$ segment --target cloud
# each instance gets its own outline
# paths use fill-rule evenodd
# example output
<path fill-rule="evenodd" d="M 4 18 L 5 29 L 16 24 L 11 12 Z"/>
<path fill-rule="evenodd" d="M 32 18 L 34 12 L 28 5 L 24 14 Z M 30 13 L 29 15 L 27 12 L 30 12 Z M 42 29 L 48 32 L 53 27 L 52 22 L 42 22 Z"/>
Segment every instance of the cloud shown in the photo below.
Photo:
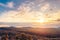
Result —
<path fill-rule="evenodd" d="M 9 2 L 6 4 L 0 3 L 0 6 L 8 7 L 9 8 L 14 8 L 14 3 L 13 2 Z"/>
<path fill-rule="evenodd" d="M 48 3 L 46 3 L 41 7 L 41 11 L 45 11 L 49 9 L 50 8 L 50 4 Z"/>
<path fill-rule="evenodd" d="M 6 6 L 10 8 L 13 8 L 14 7 L 14 3 L 12 2 L 8 2 Z"/>
<path fill-rule="evenodd" d="M 39 3 L 44 1 L 41 1 L 37 3 L 35 2 L 38 0 L 31 2 L 29 1 L 25 2 L 20 5 L 19 6 L 17 9 L 18 10 L 11 10 L 4 12 L 3 13 L 3 14 L 0 18 L 0 22 L 20 22 L 18 23 L 25 22 L 37 22 L 41 20 L 42 19 L 44 19 L 46 21 L 55 22 L 51 24 L 46 25 L 48 24 L 45 25 L 37 24 L 32 25 L 37 27 L 38 25 L 39 27 L 42 26 L 43 26 L 44 29 L 44 27 L 47 28 L 45 27 L 50 28 L 55 28 L 53 27 L 57 28 L 58 24 L 60 26 L 57 21 L 54 20 L 60 19 L 60 10 L 57 10 L 56 14 L 55 12 L 51 12 L 50 14 L 50 11 L 49 11 L 45 13 L 45 11 L 49 10 L 51 7 L 51 5 L 47 2 L 41 3 Z M 7 3 L 6 5 L 1 3 L 0 4 L 1 6 L 10 7 L 8 8 L 13 8 L 14 3 L 12 2 Z M 57 26 L 55 24 L 56 22 Z M 25 25 L 24 24 L 24 26 L 25 26 Z"/>
<path fill-rule="evenodd" d="M 29 2 L 31 1 L 28 1 L 23 3 L 16 9 L 18 10 L 11 10 L 7 12 L 7 11 L 3 13 L 2 17 L 0 18 L 1 20 L 0 21 L 3 22 L 36 22 L 40 20 L 41 20 L 41 18 L 45 19 L 47 21 L 53 21 L 51 20 L 55 21 L 53 20 L 60 18 L 59 14 L 59 10 L 57 13 L 49 13 L 47 12 L 46 14 L 45 11 L 46 11 L 51 7 L 49 3 L 46 2 L 42 3 L 38 2 L 40 3 L 36 3 L 35 1 Z M 14 4 L 12 3 L 14 2 L 9 2 L 8 4 L 7 2 L 7 6 L 10 8 L 12 8 Z M 0 4 L 0 5 L 4 5 L 5 4 Z M 46 16 L 47 13 L 49 14 L 47 15 Z M 43 2 L 43 1 L 42 0 L 42 2 Z M 39 7 L 39 5 L 40 5 L 40 6 Z"/>
<path fill-rule="evenodd" d="M 1 3 L 0 2 L 0 6 L 5 6 L 5 4 Z"/>

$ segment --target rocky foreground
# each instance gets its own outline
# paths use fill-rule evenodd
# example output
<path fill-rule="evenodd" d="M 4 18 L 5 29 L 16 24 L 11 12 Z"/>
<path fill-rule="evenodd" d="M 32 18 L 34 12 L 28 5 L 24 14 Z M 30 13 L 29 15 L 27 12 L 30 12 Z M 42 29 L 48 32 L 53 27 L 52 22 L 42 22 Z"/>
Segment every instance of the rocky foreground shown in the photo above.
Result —
<path fill-rule="evenodd" d="M 39 28 L 41 29 L 37 28 L 18 28 L 8 27 L 10 28 L 4 27 L 6 28 L 2 27 L 4 28 L 0 28 L 0 40 L 60 40 L 60 31 L 57 31 L 60 29 L 56 30 L 58 29 L 49 29 L 43 28 L 45 29 L 41 28 L 43 29 Z M 45 31 L 44 32 L 44 30 L 45 30 Z"/>

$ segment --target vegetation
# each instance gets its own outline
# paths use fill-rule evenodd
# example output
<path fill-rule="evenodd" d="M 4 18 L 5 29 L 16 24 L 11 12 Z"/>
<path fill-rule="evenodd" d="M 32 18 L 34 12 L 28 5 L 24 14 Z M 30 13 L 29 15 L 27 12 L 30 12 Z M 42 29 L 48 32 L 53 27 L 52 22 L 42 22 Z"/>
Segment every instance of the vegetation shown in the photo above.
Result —
<path fill-rule="evenodd" d="M 26 31 L 28 32 L 24 31 L 14 30 L 13 28 L 13 30 L 9 28 L 10 29 L 6 28 L 3 28 L 3 30 L 0 30 L 0 40 L 60 40 L 60 37 L 58 38 L 59 37 L 55 38 L 57 37 L 52 38 L 54 37 L 50 38 L 48 36 L 44 36 L 43 34 L 43 36 L 41 35 L 30 32 Z M 15 27 L 15 29 L 16 29 L 16 28 Z M 6 31 L 6 29 L 7 29 L 7 30 Z M 21 30 L 21 29 L 20 28 L 20 30 Z"/>

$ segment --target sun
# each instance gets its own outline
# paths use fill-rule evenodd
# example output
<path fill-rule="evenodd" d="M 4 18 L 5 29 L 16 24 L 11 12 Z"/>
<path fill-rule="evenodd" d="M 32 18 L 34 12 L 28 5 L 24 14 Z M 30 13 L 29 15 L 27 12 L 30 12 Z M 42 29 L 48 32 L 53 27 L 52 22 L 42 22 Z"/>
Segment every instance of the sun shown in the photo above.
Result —
<path fill-rule="evenodd" d="M 45 23 L 46 21 L 46 19 L 42 18 L 40 19 L 38 19 L 37 22 L 41 23 Z"/>
<path fill-rule="evenodd" d="M 43 23 L 46 21 L 42 19 L 41 19 L 39 20 L 38 21 L 38 22 Z"/>
<path fill-rule="evenodd" d="M 37 22 L 42 23 L 48 23 L 50 21 L 48 19 L 44 18 L 41 17 L 41 18 L 37 20 Z"/>

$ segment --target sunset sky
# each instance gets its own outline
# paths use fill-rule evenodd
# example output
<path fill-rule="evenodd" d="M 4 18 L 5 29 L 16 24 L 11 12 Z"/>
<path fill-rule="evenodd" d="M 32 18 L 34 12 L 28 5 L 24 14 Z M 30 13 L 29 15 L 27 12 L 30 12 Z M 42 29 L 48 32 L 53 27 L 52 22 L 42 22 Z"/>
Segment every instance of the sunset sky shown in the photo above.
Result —
<path fill-rule="evenodd" d="M 45 26 L 48 27 L 46 25 L 53 27 L 50 25 L 56 26 L 60 26 L 60 0 L 0 0 L 0 22 L 6 22 L 6 23 L 8 22 L 12 23 L 16 23 L 27 22 L 25 23 L 30 22 L 39 22 L 37 23 L 43 24 L 43 26 Z M 45 22 L 47 24 L 44 25 L 44 24 Z M 51 23 L 52 23 L 52 24 L 51 25 Z"/>

